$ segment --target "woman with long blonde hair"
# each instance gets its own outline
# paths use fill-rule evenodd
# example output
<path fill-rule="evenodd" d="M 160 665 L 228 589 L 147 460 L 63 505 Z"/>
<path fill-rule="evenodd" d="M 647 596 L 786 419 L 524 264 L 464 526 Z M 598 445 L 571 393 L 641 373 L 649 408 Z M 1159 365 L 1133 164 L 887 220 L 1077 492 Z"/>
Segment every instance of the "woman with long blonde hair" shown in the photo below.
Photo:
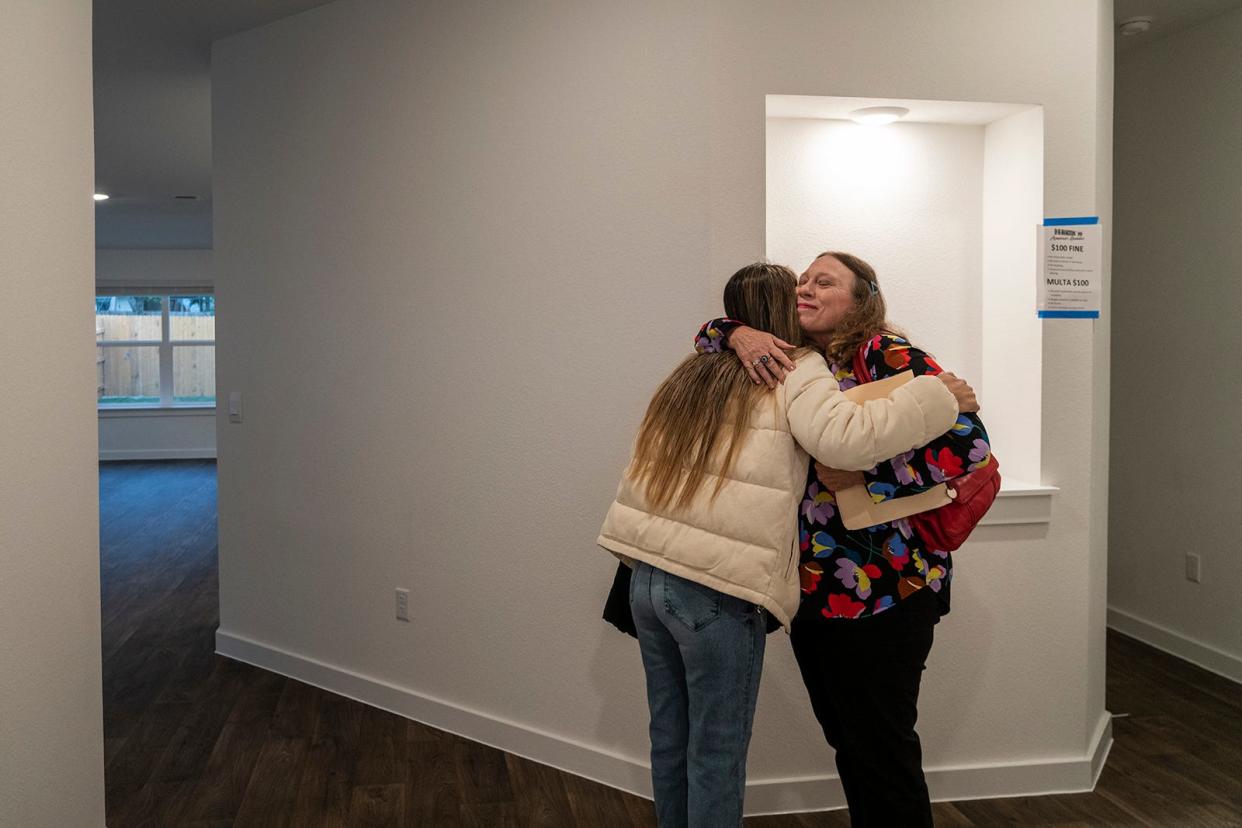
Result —
<path fill-rule="evenodd" d="M 810 456 L 839 469 L 863 469 L 942 434 L 962 411 L 975 408 L 973 390 L 951 375 L 914 380 L 885 399 L 857 406 L 843 395 L 819 352 L 801 347 L 794 275 L 788 268 L 763 263 L 746 266 L 733 275 L 724 291 L 725 313 L 792 346 L 781 353 L 792 369 L 775 393 L 754 382 L 733 354 L 691 355 L 657 389 L 639 429 L 633 455 L 597 541 L 634 568 L 629 596 L 647 680 L 653 786 L 660 827 L 740 825 L 746 758 L 761 672 L 768 616 L 787 628 L 799 606 L 797 513 Z"/>

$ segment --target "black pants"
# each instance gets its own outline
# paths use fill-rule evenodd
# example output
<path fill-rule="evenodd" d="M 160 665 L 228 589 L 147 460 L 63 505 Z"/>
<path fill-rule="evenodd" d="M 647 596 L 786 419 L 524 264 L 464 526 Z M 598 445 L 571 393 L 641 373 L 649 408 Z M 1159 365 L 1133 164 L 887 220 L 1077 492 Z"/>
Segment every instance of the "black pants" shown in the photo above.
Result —
<path fill-rule="evenodd" d="M 836 750 L 836 761 L 854 828 L 903 828 L 933 825 L 928 790 L 923 776 L 920 740 L 915 730 L 920 682 L 940 613 L 937 596 L 925 587 L 883 614 L 860 620 L 796 618 L 791 631 L 792 644 L 814 712 L 830 745 Z"/>

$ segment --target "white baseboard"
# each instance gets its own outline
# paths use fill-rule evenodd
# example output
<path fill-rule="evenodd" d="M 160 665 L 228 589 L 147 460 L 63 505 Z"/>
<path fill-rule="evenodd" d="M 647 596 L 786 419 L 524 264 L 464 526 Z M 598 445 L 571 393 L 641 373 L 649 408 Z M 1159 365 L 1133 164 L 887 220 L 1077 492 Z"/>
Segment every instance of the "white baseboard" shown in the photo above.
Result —
<path fill-rule="evenodd" d="M 1242 683 L 1242 658 L 1181 634 L 1162 626 L 1142 619 L 1110 606 L 1107 611 L 1107 623 L 1109 627 L 1158 649 L 1238 683 Z"/>
<path fill-rule="evenodd" d="M 418 693 L 390 683 L 218 629 L 215 639 L 218 653 L 428 725 L 645 798 L 651 798 L 650 771 L 646 763 Z M 1106 712 L 1099 722 L 1087 754 L 1082 757 L 963 767 L 927 768 L 925 772 L 933 801 L 947 801 L 1092 791 L 1112 743 L 1111 719 Z M 750 781 L 747 786 L 746 814 L 757 815 L 829 810 L 846 807 L 839 780 L 834 774 L 809 777 Z"/>
<path fill-rule="evenodd" d="M 1088 792 L 1094 788 L 1112 745 L 1111 717 L 1106 711 L 1099 720 L 1087 756 L 987 765 L 934 767 L 925 768 L 925 775 L 932 801 L 940 802 Z M 835 774 L 810 777 L 752 781 L 747 784 L 746 805 L 747 815 L 760 815 L 833 810 L 846 807 L 846 802 L 839 779 Z"/>
<path fill-rule="evenodd" d="M 206 459 L 215 459 L 217 455 L 215 448 L 198 448 L 196 449 L 165 449 L 143 450 L 99 450 L 99 461 L 134 460 Z"/>

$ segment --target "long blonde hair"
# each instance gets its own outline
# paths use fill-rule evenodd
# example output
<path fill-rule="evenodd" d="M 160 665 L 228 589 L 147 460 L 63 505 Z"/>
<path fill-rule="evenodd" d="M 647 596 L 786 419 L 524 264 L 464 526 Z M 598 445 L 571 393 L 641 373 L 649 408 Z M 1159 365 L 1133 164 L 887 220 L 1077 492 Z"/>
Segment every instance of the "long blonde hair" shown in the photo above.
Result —
<path fill-rule="evenodd" d="M 685 359 L 659 387 L 649 405 L 637 437 L 630 473 L 645 490 L 648 505 L 655 509 L 684 508 L 692 501 L 706 478 L 709 461 L 719 451 L 726 451 L 713 495 L 718 494 L 733 463 L 750 420 L 755 401 L 767 387 L 755 384 L 733 352 L 694 355 Z M 723 291 L 726 316 L 799 346 L 802 340 L 796 308 L 796 275 L 781 265 L 758 263 L 743 267 L 732 276 Z"/>

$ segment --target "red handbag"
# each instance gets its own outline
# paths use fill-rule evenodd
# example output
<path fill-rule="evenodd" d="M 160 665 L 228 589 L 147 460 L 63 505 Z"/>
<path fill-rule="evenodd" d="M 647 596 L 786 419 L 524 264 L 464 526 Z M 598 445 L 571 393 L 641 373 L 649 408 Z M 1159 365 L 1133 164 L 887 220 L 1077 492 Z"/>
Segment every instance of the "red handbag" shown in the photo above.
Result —
<path fill-rule="evenodd" d="M 926 542 L 931 549 L 953 552 L 961 547 L 997 497 L 1001 484 L 998 461 L 993 453 L 987 466 L 945 482 L 947 493 L 952 502 L 941 507 L 909 516 L 910 525 Z M 864 358 L 865 343 L 855 355 L 853 368 L 856 380 L 861 384 L 872 380 Z"/>

